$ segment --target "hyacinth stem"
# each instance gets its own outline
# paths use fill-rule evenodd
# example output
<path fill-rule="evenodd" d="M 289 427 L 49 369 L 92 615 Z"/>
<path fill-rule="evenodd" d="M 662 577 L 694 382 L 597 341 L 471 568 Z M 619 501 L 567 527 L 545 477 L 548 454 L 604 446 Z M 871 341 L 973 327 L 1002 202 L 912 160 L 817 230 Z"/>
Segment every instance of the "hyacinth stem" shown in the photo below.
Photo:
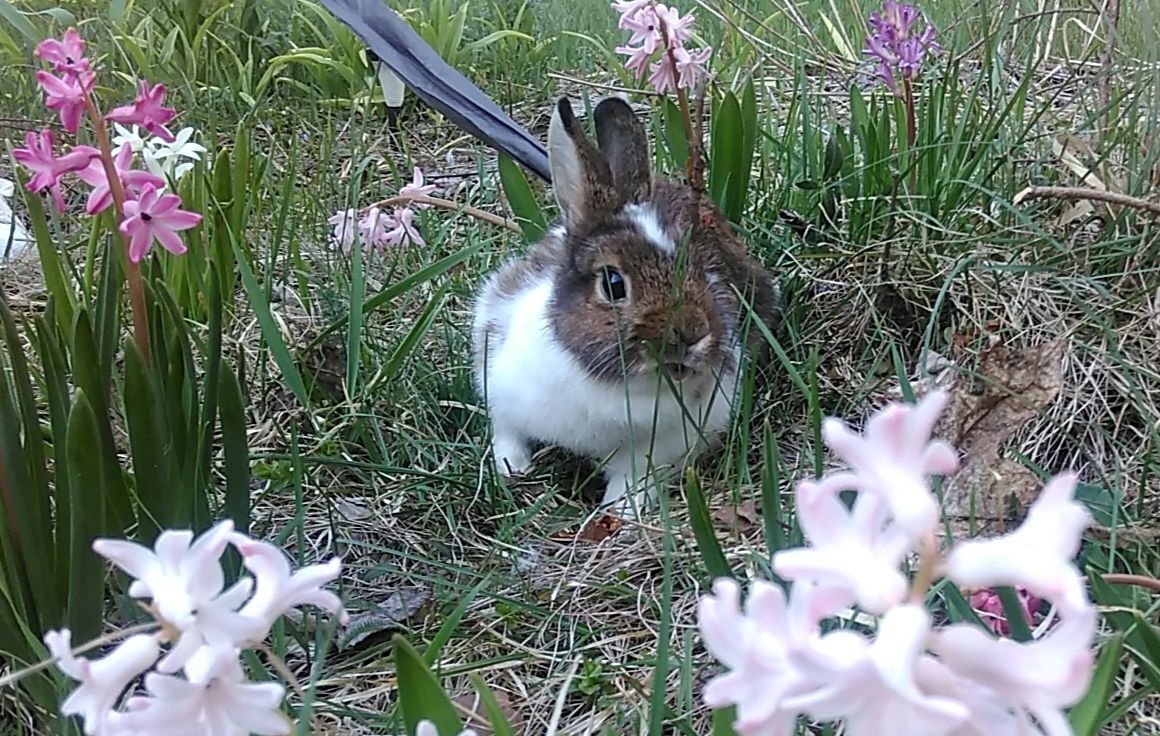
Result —
<path fill-rule="evenodd" d="M 126 268 L 133 319 L 134 341 L 147 367 L 151 364 L 151 355 L 149 339 L 149 320 L 143 285 L 139 265 L 129 258 L 129 239 L 121 234 L 118 227 L 118 234 L 125 244 L 123 261 Z M 115 224 L 124 221 L 125 192 L 115 164 L 104 116 L 99 111 L 90 93 L 85 91 L 85 106 L 93 125 L 95 135 L 112 196 L 115 215 Z"/>
<path fill-rule="evenodd" d="M 913 148 L 917 139 L 917 127 L 913 85 L 911 79 L 907 78 L 903 80 L 904 84 L 904 102 L 906 110 L 907 139 L 908 147 Z"/>
<path fill-rule="evenodd" d="M 686 172 L 689 178 L 693 178 L 696 167 L 694 163 L 700 155 L 700 140 L 695 139 L 690 105 L 686 91 L 678 85 L 676 91 L 684 133 L 689 145 L 689 155 L 686 164 Z M 671 43 L 670 34 L 665 22 L 661 21 L 659 26 L 662 42 L 671 67 L 675 72 L 677 65 L 673 44 Z M 652 4 L 655 10 L 655 3 Z"/>
<path fill-rule="evenodd" d="M 913 579 L 909 598 L 912 603 L 921 604 L 925 599 L 926 594 L 934 580 L 939 559 L 937 546 L 933 534 L 928 536 L 923 541 L 920 556 L 919 567 Z"/>
<path fill-rule="evenodd" d="M 97 648 L 102 647 L 115 641 L 139 634 L 148 633 L 159 629 L 158 623 L 151 621 L 142 623 L 126 629 L 110 633 L 92 640 L 72 649 L 73 656 L 78 656 Z M 39 662 L 24 669 L 13 672 L 0 678 L 0 689 L 8 686 L 21 680 L 30 675 L 48 668 L 56 664 L 58 659 L 54 657 Z"/>

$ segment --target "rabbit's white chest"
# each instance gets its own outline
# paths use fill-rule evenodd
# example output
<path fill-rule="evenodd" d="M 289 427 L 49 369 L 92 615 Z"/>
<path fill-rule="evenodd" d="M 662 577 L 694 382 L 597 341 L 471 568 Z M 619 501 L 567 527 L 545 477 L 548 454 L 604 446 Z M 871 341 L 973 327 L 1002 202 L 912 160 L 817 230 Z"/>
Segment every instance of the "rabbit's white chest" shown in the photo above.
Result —
<path fill-rule="evenodd" d="M 655 448 L 654 455 L 679 455 L 698 445 L 698 438 L 712 439 L 727 427 L 731 413 L 730 405 L 738 379 L 734 371 L 715 379 L 706 377 L 699 386 L 690 381 L 678 386 L 680 399 L 666 383 L 654 377 L 636 377 L 625 383 L 605 383 L 590 377 L 579 362 L 553 336 L 547 313 L 553 287 L 547 278 L 513 299 L 495 307 L 488 317 L 504 326 L 501 344 L 492 347 L 485 377 L 488 409 L 497 424 L 517 429 L 522 435 L 600 459 L 628 447 Z"/>

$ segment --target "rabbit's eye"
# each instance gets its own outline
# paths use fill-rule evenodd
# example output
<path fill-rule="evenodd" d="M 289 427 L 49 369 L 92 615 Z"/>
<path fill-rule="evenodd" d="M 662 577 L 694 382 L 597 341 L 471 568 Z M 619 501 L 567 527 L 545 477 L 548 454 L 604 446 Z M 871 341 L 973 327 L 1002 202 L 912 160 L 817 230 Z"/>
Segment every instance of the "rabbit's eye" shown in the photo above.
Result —
<path fill-rule="evenodd" d="M 624 300 L 627 296 L 627 286 L 626 281 L 622 274 L 614 268 L 608 267 L 603 267 L 599 273 L 598 277 L 600 288 L 603 294 L 608 301 L 613 302 Z"/>

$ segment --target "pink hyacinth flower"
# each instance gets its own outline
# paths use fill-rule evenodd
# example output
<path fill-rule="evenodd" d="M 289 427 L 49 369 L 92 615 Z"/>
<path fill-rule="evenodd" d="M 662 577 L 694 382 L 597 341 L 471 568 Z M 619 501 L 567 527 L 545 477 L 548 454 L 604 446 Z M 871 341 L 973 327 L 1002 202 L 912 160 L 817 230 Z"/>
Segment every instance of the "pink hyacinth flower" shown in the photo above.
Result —
<path fill-rule="evenodd" d="M 678 87 L 686 89 L 692 89 L 696 86 L 698 79 L 706 74 L 705 65 L 711 56 L 712 50 L 707 48 L 692 52 L 682 48 L 675 48 L 673 52 L 678 73 Z"/>
<path fill-rule="evenodd" d="M 679 76 L 675 65 L 668 54 L 662 54 L 659 60 L 651 66 L 650 83 L 659 94 L 675 93 L 678 88 L 677 81 Z"/>
<path fill-rule="evenodd" d="M 624 29 L 633 31 L 632 35 L 628 42 L 629 46 L 639 45 L 642 51 L 650 55 L 662 46 L 663 39 L 661 29 L 661 21 L 656 12 L 651 8 L 645 8 L 621 24 Z"/>
<path fill-rule="evenodd" d="M 87 734 L 99 734 L 108 732 L 106 728 L 113 715 L 112 711 L 127 686 L 158 660 L 160 649 L 156 636 L 148 634 L 139 634 L 127 638 L 105 657 L 96 660 L 76 658 L 71 651 L 71 631 L 49 631 L 43 639 L 52 656 L 57 659 L 59 668 L 69 677 L 81 683 L 67 698 L 61 706 L 62 715 L 81 715 Z"/>
<path fill-rule="evenodd" d="M 635 73 L 638 77 L 642 77 L 647 71 L 653 54 L 647 51 L 643 47 L 623 46 L 619 46 L 614 49 L 615 53 L 629 56 L 629 58 L 625 63 L 626 69 Z"/>
<path fill-rule="evenodd" d="M 163 106 L 166 90 L 164 83 L 150 87 L 148 82 L 142 81 L 140 93 L 131 105 L 117 107 L 107 114 L 107 119 L 116 122 L 139 125 L 155 136 L 167 142 L 173 142 L 176 138 L 165 126 L 176 114 L 174 110 Z"/>
<path fill-rule="evenodd" d="M 669 43 L 674 47 L 680 47 L 691 38 L 691 30 L 695 18 L 692 12 L 682 16 L 676 8 L 661 4 L 656 6 L 655 14 L 657 19 L 667 35 Z"/>
<path fill-rule="evenodd" d="M 412 182 L 406 185 L 400 190 L 399 195 L 405 197 L 424 196 L 428 196 L 437 189 L 437 185 L 426 185 L 424 175 L 419 167 L 415 166 L 413 170 L 413 178 Z M 413 203 L 409 206 L 419 209 L 425 209 L 430 207 L 431 205 L 424 203 Z"/>
<path fill-rule="evenodd" d="M 838 457 L 845 461 L 859 477 L 861 490 L 877 495 L 885 501 L 898 524 L 917 542 L 933 530 L 939 519 L 939 508 L 926 479 L 928 475 L 953 473 L 958 467 L 957 454 L 946 442 L 929 440 L 934 424 L 949 398 L 946 393 L 935 391 L 926 396 L 916 405 L 892 404 L 874 415 L 867 423 L 864 433 L 859 436 L 838 419 L 827 419 L 823 425 L 823 437 Z"/>
<path fill-rule="evenodd" d="M 91 70 L 89 61 L 85 55 L 85 43 L 76 30 L 70 28 L 61 39 L 47 39 L 38 44 L 34 54 L 41 59 L 53 65 L 54 71 L 67 77 L 75 78 Z"/>
<path fill-rule="evenodd" d="M 396 208 L 393 218 L 396 227 L 385 235 L 387 243 L 399 245 L 409 242 L 421 246 L 426 245 L 425 241 L 415 227 L 413 222 L 414 214 L 412 210 L 408 208 Z"/>
<path fill-rule="evenodd" d="M 114 157 L 114 166 L 127 195 L 138 192 L 147 184 L 159 190 L 165 186 L 165 180 L 146 171 L 130 169 L 134 153 L 131 145 L 125 143 Z M 113 201 L 112 192 L 104 164 L 99 158 L 94 158 L 87 167 L 77 173 L 80 178 L 94 188 L 90 194 L 86 207 L 86 212 L 91 215 L 104 211 Z"/>
<path fill-rule="evenodd" d="M 800 526 L 810 546 L 777 551 L 773 558 L 773 569 L 778 575 L 791 580 L 813 580 L 822 585 L 844 591 L 869 613 L 882 614 L 905 598 L 908 589 L 907 582 L 901 571 L 901 564 L 911 545 L 908 537 L 891 524 L 884 529 L 885 507 L 879 498 L 871 494 L 859 493 L 852 509 L 848 510 L 837 493 L 857 486 L 857 478 L 848 473 L 836 473 L 818 481 L 802 481 L 796 488 L 797 510 Z"/>
<path fill-rule="evenodd" d="M 91 88 L 96 75 L 90 71 L 83 72 L 75 77 L 59 77 L 40 69 L 36 74 L 36 79 L 46 95 L 46 107 L 59 111 L 62 125 L 69 133 L 75 134 L 78 130 L 85 106 L 86 94 Z"/>
<path fill-rule="evenodd" d="M 67 173 L 85 168 L 99 153 L 96 149 L 88 146 L 77 146 L 61 157 L 56 157 L 54 151 L 54 138 L 51 130 L 45 129 L 39 133 L 27 132 L 25 139 L 26 147 L 14 149 L 13 158 L 33 174 L 26 186 L 29 191 L 37 193 L 47 190 L 51 192 L 58 211 L 63 211 L 65 207 L 59 184 L 62 176 Z"/>
<path fill-rule="evenodd" d="M 130 240 L 129 255 L 131 262 L 138 263 L 146 255 L 155 240 L 172 253 L 180 256 L 188 250 L 177 232 L 198 226 L 203 217 L 199 214 L 179 209 L 180 197 L 172 194 L 163 194 L 151 185 L 146 184 L 136 199 L 127 200 L 125 204 L 125 220 L 119 224 L 119 231 Z"/>
<path fill-rule="evenodd" d="M 984 624 L 996 635 L 1005 637 L 1010 636 L 1010 628 L 1002 602 L 997 592 L 992 589 L 980 589 L 971 593 L 969 600 L 971 606 L 979 615 Z M 1031 594 L 1025 588 L 1018 588 L 1016 593 L 1024 620 L 1030 625 L 1034 625 L 1037 612 L 1041 604 L 1041 599 Z"/>
<path fill-rule="evenodd" d="M 975 625 L 955 624 L 934 634 L 933 649 L 942 663 L 957 675 L 987 685 L 1002 702 L 1005 710 L 1033 715 L 1046 734 L 1068 734 L 1072 731 L 1062 710 L 1078 702 L 1087 691 L 1093 672 L 1094 656 L 1090 648 L 1096 633 L 1097 613 L 1093 606 L 1061 619 L 1058 625 L 1040 639 L 1022 645 L 1009 639 L 994 639 Z"/>
<path fill-rule="evenodd" d="M 303 605 L 313 605 L 338 615 L 344 623 L 348 617 L 339 598 L 332 592 L 323 590 L 322 586 L 336 579 L 341 571 L 341 560 L 336 557 L 324 563 L 308 566 L 292 573 L 286 555 L 275 546 L 234 533 L 231 537 L 231 543 L 242 556 L 244 565 L 253 575 L 256 582 L 254 594 L 239 611 L 241 615 L 260 624 L 266 632 L 279 617 L 292 608 Z"/>
<path fill-rule="evenodd" d="M 616 2 L 611 3 L 611 7 L 621 16 L 617 26 L 622 29 L 626 29 L 628 23 L 635 19 L 639 14 L 647 9 L 651 10 L 653 0 L 619 0 Z"/>

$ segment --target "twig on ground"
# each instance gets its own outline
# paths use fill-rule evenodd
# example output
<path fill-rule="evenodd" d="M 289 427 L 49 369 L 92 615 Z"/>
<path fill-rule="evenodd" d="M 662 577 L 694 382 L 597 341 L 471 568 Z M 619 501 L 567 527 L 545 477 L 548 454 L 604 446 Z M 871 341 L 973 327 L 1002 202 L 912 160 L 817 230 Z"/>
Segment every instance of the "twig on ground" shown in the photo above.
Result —
<path fill-rule="evenodd" d="M 1160 216 L 1160 202 L 1155 202 L 1123 194 L 1081 187 L 1031 186 L 1018 193 L 1013 199 L 1013 203 L 1017 205 L 1027 200 L 1048 198 L 1070 200 L 1094 200 L 1146 211 Z"/>
<path fill-rule="evenodd" d="M 463 205 L 446 199 L 420 195 L 411 196 L 396 196 L 382 200 L 362 209 L 363 213 L 374 207 L 392 207 L 396 205 L 404 205 L 412 203 L 426 204 L 454 211 L 460 211 L 475 218 L 509 230 L 517 234 L 522 234 L 522 231 L 517 223 L 502 217 L 467 205 Z"/>

